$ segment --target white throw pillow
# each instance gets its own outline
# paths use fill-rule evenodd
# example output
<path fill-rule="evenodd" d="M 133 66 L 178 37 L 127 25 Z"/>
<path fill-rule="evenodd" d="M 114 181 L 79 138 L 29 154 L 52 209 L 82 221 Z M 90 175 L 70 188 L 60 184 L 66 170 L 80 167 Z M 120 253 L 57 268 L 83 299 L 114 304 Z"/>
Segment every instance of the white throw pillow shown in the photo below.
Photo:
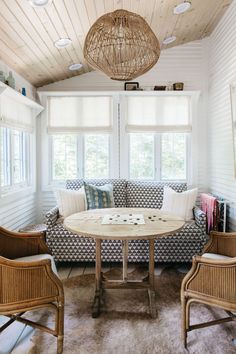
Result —
<path fill-rule="evenodd" d="M 55 190 L 55 194 L 57 202 L 59 209 L 60 216 L 65 217 L 72 215 L 72 214 L 86 210 L 86 204 L 84 188 L 80 188 L 77 192 L 77 190 L 63 189 L 59 189 Z"/>
<path fill-rule="evenodd" d="M 180 193 L 173 190 L 172 188 L 166 186 L 164 187 L 163 204 L 161 210 L 172 214 L 178 216 L 182 218 L 186 221 L 192 220 L 193 218 L 193 209 L 195 205 L 197 194 L 198 189 L 197 188 L 190 190 L 185 191 Z"/>

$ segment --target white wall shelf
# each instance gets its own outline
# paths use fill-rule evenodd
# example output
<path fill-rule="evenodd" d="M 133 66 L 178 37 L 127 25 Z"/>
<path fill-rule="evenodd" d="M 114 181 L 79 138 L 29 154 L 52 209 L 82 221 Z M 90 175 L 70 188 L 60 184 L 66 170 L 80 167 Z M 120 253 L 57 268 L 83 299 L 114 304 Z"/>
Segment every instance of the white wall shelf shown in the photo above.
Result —
<path fill-rule="evenodd" d="M 3 95 L 5 95 L 9 97 L 15 101 L 30 107 L 33 110 L 34 114 L 35 117 L 41 113 L 44 109 L 44 107 L 39 104 L 26 96 L 23 95 L 19 92 L 13 89 L 9 86 L 5 84 L 2 82 L 0 82 L 0 96 Z"/>
<path fill-rule="evenodd" d="M 96 96 L 105 95 L 110 95 L 143 96 L 190 96 L 199 95 L 201 91 L 195 90 L 197 91 L 187 91 L 189 90 L 183 91 L 172 91 L 174 90 L 168 91 L 149 90 L 139 91 L 140 90 L 132 91 L 124 91 L 126 90 L 120 91 L 111 90 L 107 91 L 80 91 L 82 90 L 74 91 L 41 91 L 43 90 L 37 91 L 38 94 L 41 100 L 42 95 L 43 96 L 78 96 L 83 95 L 87 96 L 92 95 L 90 96 L 98 95 Z"/>

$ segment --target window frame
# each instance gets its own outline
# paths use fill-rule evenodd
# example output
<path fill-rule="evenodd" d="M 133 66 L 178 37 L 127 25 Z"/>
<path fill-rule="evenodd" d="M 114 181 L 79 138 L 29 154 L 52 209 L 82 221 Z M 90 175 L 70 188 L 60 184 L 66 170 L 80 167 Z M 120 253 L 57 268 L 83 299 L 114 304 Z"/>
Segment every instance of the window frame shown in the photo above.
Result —
<path fill-rule="evenodd" d="M 107 95 L 112 96 L 113 102 L 113 126 L 110 135 L 110 174 L 109 178 L 129 178 L 129 144 L 128 133 L 126 130 L 126 97 L 130 95 L 137 95 L 137 92 L 113 91 L 109 91 L 69 92 L 52 92 L 40 92 L 41 102 L 45 109 L 41 116 L 40 130 L 41 136 L 40 144 L 41 146 L 41 153 L 46 160 L 38 163 L 42 166 L 41 173 L 41 191 L 52 191 L 56 185 L 52 182 L 51 175 L 51 166 L 50 135 L 47 130 L 48 111 L 47 108 L 47 100 L 49 96 L 61 95 L 86 96 L 100 96 Z M 138 93 L 140 95 L 156 95 L 160 96 L 171 95 L 185 95 L 189 97 L 189 109 L 190 119 L 192 126 L 192 131 L 187 134 L 187 155 L 186 159 L 187 169 L 186 167 L 187 180 L 181 180 L 181 182 L 186 182 L 190 185 L 196 185 L 198 174 L 198 166 L 197 162 L 198 156 L 198 146 L 199 136 L 198 125 L 199 103 L 200 91 L 166 92 L 143 91 Z M 154 158 L 155 167 L 154 165 L 155 176 L 154 179 L 161 180 L 160 158 Z M 78 178 L 83 178 L 84 172 L 82 159 L 80 159 Z M 160 147 L 160 143 L 155 138 L 155 153 Z M 81 150 L 84 149 L 82 141 L 79 144 Z M 65 181 L 61 181 L 61 185 L 65 186 Z M 171 182 L 178 182 L 179 180 L 171 180 Z M 162 182 L 168 182 L 166 179 Z"/>
<path fill-rule="evenodd" d="M 189 133 L 186 133 L 186 157 L 185 161 L 186 165 L 186 178 L 184 179 L 164 179 L 160 176 L 162 176 L 162 135 L 164 133 L 152 133 L 154 137 L 153 142 L 154 145 L 153 150 L 154 154 L 153 159 L 153 163 L 154 177 L 152 178 L 140 179 L 142 178 L 137 178 L 137 180 L 145 180 L 150 181 L 157 180 L 161 182 L 187 182 L 189 178 L 189 164 L 190 158 L 189 160 L 190 151 L 191 137 Z M 132 179 L 130 175 L 130 164 L 131 158 L 130 153 L 131 155 L 130 144 L 130 137 L 132 133 L 128 133 L 128 179 Z M 169 132 L 170 135 L 172 133 L 175 134 L 175 132 Z M 180 132 L 176 132 L 176 134 L 181 134 Z M 148 132 L 146 133 L 142 133 L 145 134 L 151 134 Z"/>
<path fill-rule="evenodd" d="M 14 127 L 5 127 L 8 135 L 9 135 L 9 139 L 8 143 L 9 147 L 8 156 L 7 160 L 9 165 L 8 167 L 9 173 L 9 184 L 3 187 L 0 182 L 0 197 L 4 197 L 10 194 L 22 191 L 32 186 L 32 176 L 30 172 L 30 168 L 32 163 L 32 134 L 26 131 L 21 130 Z M 21 173 L 23 178 L 20 182 L 16 183 L 14 181 L 14 147 L 15 143 L 14 142 L 14 131 L 20 132 L 22 141 L 20 146 L 22 157 L 20 161 L 21 167 Z M 0 128 L 4 128 L 4 127 L 0 127 Z"/>
<path fill-rule="evenodd" d="M 76 178 L 81 179 L 85 178 L 85 163 L 84 165 L 85 157 L 85 135 L 94 135 L 95 133 L 82 133 L 80 134 L 74 134 L 72 135 L 76 135 Z M 58 135 L 56 134 L 52 134 L 54 135 L 49 135 L 49 147 L 50 157 L 48 163 L 49 161 L 49 181 L 50 185 L 56 186 L 57 185 L 61 185 L 65 183 L 65 180 L 59 180 L 53 179 L 53 136 Z M 109 173 L 107 177 L 103 177 L 100 179 L 107 179 L 111 178 L 113 167 L 113 146 L 112 142 L 113 142 L 112 134 L 110 133 L 97 133 L 99 135 L 103 135 L 103 134 L 108 136 L 108 143 L 109 149 L 108 153 L 109 157 L 109 169 L 108 171 Z M 66 133 L 64 134 L 57 134 L 60 135 L 71 135 L 70 133 Z M 95 177 L 93 178 L 97 178 L 99 177 Z"/>
<path fill-rule="evenodd" d="M 45 109 L 41 116 L 41 152 L 42 156 L 45 156 L 45 162 L 41 164 L 42 168 L 41 177 L 41 181 L 42 191 L 46 191 L 51 190 L 57 187 L 61 187 L 65 185 L 66 180 L 57 181 L 52 179 L 52 135 L 56 134 L 49 134 L 47 130 L 48 114 L 48 99 L 51 95 L 42 95 L 41 102 Z M 113 123 L 111 132 L 106 132 L 98 131 L 98 134 L 104 134 L 109 135 L 109 176 L 106 178 L 118 178 L 120 166 L 119 161 L 120 161 L 119 144 L 119 123 L 118 119 L 119 111 L 119 95 L 108 92 L 91 92 L 87 93 L 81 92 L 77 92 L 72 94 L 75 96 L 110 96 L 112 99 L 111 109 L 113 114 Z M 77 160 L 77 178 L 80 179 L 84 178 L 84 136 L 87 132 L 82 132 L 75 134 L 79 137 L 77 143 L 77 150 L 80 156 Z M 62 94 L 53 92 L 51 96 L 60 95 Z M 72 134 L 65 131 L 65 133 L 61 132 L 57 134 Z M 90 132 L 87 134 L 95 134 L 95 132 Z"/>

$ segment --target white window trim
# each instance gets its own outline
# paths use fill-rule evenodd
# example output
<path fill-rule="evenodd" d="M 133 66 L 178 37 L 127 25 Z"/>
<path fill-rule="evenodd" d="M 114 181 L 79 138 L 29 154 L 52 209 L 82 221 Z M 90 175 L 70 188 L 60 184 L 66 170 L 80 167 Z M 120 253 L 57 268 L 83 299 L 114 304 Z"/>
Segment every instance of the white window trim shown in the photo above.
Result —
<path fill-rule="evenodd" d="M 113 93 L 110 91 L 92 92 L 42 92 L 40 93 L 42 105 L 47 108 L 47 96 L 53 96 L 57 95 L 61 96 L 78 95 L 78 96 L 82 95 L 89 96 L 94 95 L 98 96 L 109 95 L 113 95 L 113 127 L 111 136 L 110 151 L 110 178 L 129 178 L 129 156 L 128 152 L 129 142 L 125 119 L 121 119 L 121 117 L 125 117 L 125 97 L 129 95 L 135 95 L 138 93 L 125 91 L 120 92 L 114 91 Z M 199 91 L 184 91 L 182 92 L 171 92 L 171 95 L 186 95 L 190 97 L 190 119 L 192 127 L 191 136 L 187 140 L 187 182 L 189 186 L 196 185 L 198 172 L 197 162 L 198 158 L 198 126 L 197 122 L 198 112 L 198 101 L 200 93 Z M 41 187 L 42 191 L 52 190 L 55 186 L 51 181 L 49 172 L 51 168 L 50 164 L 49 143 L 49 136 L 47 132 L 47 110 L 46 108 L 41 114 L 41 153 L 44 160 L 42 164 L 41 175 Z M 155 179 L 160 180 L 160 161 L 155 158 Z M 139 92 L 139 95 L 157 95 L 161 96 L 170 95 L 170 92 L 149 92 Z M 83 178 L 83 165 L 81 160 L 80 162 L 78 178 Z M 155 143 L 155 151 L 159 148 L 159 144 Z M 60 185 L 65 185 L 65 181 L 62 181 Z M 180 128 L 178 132 L 182 132 Z"/>
<path fill-rule="evenodd" d="M 50 191 L 56 188 L 63 187 L 65 186 L 65 181 L 52 181 L 52 150 L 51 135 L 48 134 L 47 127 L 47 116 L 48 112 L 47 107 L 47 95 L 43 95 L 41 99 L 41 103 L 46 109 L 41 113 L 41 131 L 38 135 L 38 139 L 40 136 L 40 143 L 41 147 L 39 156 L 43 156 L 43 159 L 39 167 L 41 171 L 41 191 Z M 101 96 L 112 96 L 113 100 L 113 121 L 112 132 L 108 132 L 104 131 L 104 134 L 110 134 L 109 167 L 109 178 L 116 178 L 119 174 L 119 140 L 118 105 L 119 99 L 118 95 L 105 92 L 97 93 L 92 93 L 92 95 Z M 80 159 L 77 158 L 78 163 L 77 168 L 77 178 L 83 178 L 84 174 L 84 143 L 83 134 L 75 134 L 79 137 L 77 140 L 77 151 L 80 150 Z M 91 96 L 91 93 L 77 93 L 78 96 Z M 75 96 L 74 92 L 72 96 Z M 65 134 L 69 132 L 65 132 Z"/>
<path fill-rule="evenodd" d="M 0 186 L 0 198 L 1 202 L 7 198 L 17 198 L 24 196 L 26 192 L 36 192 L 36 184 L 32 182 L 34 181 L 35 169 L 33 163 L 33 158 L 35 150 L 35 143 L 34 145 L 35 135 L 27 131 L 26 132 L 28 135 L 26 139 L 26 154 L 25 158 L 26 158 L 25 162 L 26 168 L 25 172 L 26 176 L 26 180 L 18 183 L 13 182 L 14 167 L 13 160 L 14 162 L 13 150 L 14 152 L 12 130 L 20 130 L 16 127 L 9 127 L 10 131 L 10 171 L 10 184 L 6 186 Z"/>

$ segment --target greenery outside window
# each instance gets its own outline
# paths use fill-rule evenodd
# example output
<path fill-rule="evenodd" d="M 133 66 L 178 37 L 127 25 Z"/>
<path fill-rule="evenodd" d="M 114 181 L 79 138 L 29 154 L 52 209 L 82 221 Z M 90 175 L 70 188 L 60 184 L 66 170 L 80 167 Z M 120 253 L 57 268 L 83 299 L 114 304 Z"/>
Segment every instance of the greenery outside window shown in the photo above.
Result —
<path fill-rule="evenodd" d="M 2 127 L 0 128 L 1 134 L 1 138 L 0 142 L 1 148 L 1 155 L 0 159 L 1 161 L 1 189 L 2 193 L 5 193 L 26 187 L 30 185 L 29 163 L 30 157 L 30 147 L 29 149 L 30 141 L 30 133 L 19 130 Z"/>

